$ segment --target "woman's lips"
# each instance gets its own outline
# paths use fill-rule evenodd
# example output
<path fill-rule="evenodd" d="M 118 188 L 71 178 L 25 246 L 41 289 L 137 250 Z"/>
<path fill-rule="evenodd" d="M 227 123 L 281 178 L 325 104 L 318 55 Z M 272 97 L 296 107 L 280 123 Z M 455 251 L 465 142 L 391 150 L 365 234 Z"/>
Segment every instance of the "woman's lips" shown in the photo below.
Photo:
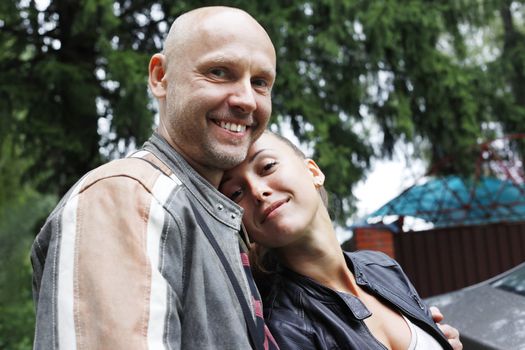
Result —
<path fill-rule="evenodd" d="M 289 201 L 289 199 L 282 199 L 284 200 L 280 200 L 273 203 L 263 211 L 263 216 L 261 222 L 262 223 L 264 223 L 270 214 L 275 210 L 281 206 Z"/>

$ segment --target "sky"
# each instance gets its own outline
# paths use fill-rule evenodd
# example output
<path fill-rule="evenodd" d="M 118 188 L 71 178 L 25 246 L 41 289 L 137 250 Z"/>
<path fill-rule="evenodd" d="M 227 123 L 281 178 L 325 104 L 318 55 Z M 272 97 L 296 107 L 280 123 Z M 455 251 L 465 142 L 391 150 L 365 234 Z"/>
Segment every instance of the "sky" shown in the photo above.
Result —
<path fill-rule="evenodd" d="M 366 178 L 360 181 L 356 186 L 353 193 L 357 200 L 356 204 L 357 208 L 356 218 L 363 217 L 373 212 L 401 193 L 406 188 L 412 184 L 406 177 L 408 164 L 403 160 L 396 159 L 392 160 L 379 160 L 373 162 L 373 169 Z"/>

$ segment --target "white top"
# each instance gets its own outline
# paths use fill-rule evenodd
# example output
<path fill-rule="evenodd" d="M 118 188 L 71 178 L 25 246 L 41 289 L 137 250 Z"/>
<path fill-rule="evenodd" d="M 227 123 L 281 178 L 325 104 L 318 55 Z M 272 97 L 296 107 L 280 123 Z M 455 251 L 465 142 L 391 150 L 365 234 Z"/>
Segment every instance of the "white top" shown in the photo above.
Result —
<path fill-rule="evenodd" d="M 416 325 L 412 323 L 409 319 L 402 315 L 409 327 L 411 332 L 411 342 L 407 350 L 443 350 L 443 347 L 437 342 L 438 341 L 425 331 Z"/>

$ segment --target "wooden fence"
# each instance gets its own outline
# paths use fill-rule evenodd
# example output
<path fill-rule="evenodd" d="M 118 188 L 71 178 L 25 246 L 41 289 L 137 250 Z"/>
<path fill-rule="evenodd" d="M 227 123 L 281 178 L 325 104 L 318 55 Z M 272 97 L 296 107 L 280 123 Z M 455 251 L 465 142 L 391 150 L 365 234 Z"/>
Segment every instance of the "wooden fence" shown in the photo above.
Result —
<path fill-rule="evenodd" d="M 370 227 L 355 230 L 355 248 L 360 249 L 374 249 L 383 251 L 392 256 L 400 263 L 422 297 L 427 297 L 459 289 L 476 283 L 498 274 L 520 263 L 525 261 L 525 222 L 519 223 L 502 223 L 479 226 L 468 226 L 428 230 L 426 231 L 392 233 L 384 227 L 377 229 Z M 369 244 L 375 235 L 377 244 L 375 248 Z M 386 242 L 393 242 L 393 249 L 389 248 Z M 390 234 L 392 239 L 385 238 L 386 231 Z"/>

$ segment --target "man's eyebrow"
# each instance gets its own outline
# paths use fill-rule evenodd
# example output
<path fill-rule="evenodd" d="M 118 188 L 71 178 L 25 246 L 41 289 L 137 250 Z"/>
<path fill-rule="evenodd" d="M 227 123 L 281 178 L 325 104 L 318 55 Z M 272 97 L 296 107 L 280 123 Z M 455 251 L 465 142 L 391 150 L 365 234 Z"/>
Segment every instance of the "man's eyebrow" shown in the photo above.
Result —
<path fill-rule="evenodd" d="M 232 54 L 221 54 L 219 55 L 209 56 L 202 62 L 208 65 L 212 65 L 216 64 L 221 65 L 232 65 L 238 62 L 244 58 L 238 55 Z M 275 80 L 276 74 L 276 69 L 272 66 L 266 65 L 260 69 L 258 74 L 268 76 Z"/>
<path fill-rule="evenodd" d="M 273 79 L 275 79 L 276 75 L 276 73 L 275 69 L 271 68 L 263 68 L 262 70 L 261 68 L 260 74 L 265 75 L 272 78 Z"/>
<path fill-rule="evenodd" d="M 229 55 L 228 56 L 222 55 L 214 55 L 216 56 L 212 56 L 208 57 L 208 62 L 212 64 L 224 64 L 222 63 L 228 64 L 233 63 L 239 60 L 241 58 L 237 57 L 233 57 Z"/>

